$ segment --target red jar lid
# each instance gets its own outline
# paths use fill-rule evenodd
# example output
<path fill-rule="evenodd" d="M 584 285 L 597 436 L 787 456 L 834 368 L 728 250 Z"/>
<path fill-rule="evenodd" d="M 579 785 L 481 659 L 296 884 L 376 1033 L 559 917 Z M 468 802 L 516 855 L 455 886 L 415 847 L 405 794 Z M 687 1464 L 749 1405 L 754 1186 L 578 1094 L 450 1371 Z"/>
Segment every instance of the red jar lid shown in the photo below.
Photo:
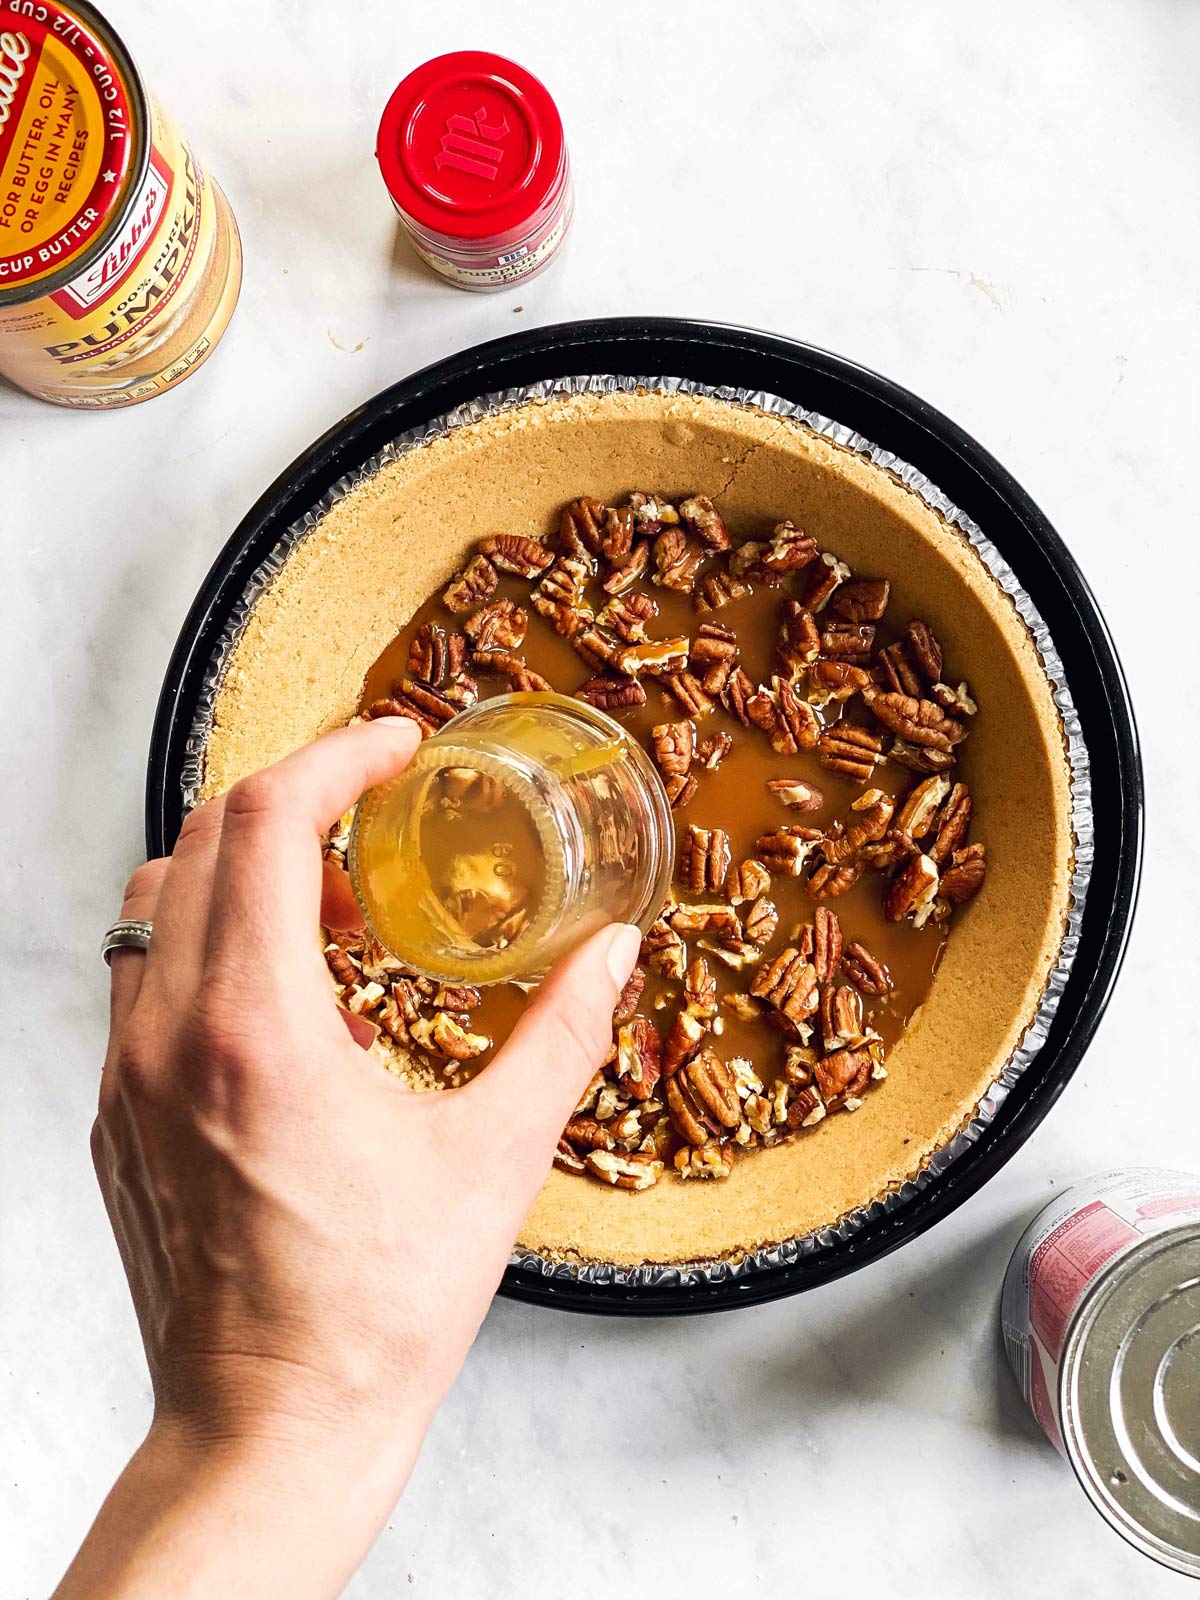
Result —
<path fill-rule="evenodd" d="M 380 122 L 376 153 L 387 188 L 400 211 L 420 227 L 451 238 L 477 240 L 510 232 L 535 215 L 550 199 L 563 174 L 564 140 L 561 120 L 551 96 L 538 79 L 518 65 L 490 52 L 460 51 L 433 58 L 409 74 L 391 95 Z"/>

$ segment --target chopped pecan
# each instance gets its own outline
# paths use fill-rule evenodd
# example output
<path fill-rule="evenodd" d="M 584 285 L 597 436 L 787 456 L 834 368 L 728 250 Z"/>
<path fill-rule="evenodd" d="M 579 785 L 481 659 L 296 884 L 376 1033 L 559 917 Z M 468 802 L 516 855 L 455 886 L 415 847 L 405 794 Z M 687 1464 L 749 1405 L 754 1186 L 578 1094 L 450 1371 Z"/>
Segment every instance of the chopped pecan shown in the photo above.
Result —
<path fill-rule="evenodd" d="M 663 526 L 677 524 L 680 519 L 675 506 L 660 496 L 652 496 L 636 490 L 629 497 L 628 504 L 633 514 L 639 535 L 652 537 L 658 534 Z"/>
<path fill-rule="evenodd" d="M 696 610 L 703 612 L 715 611 L 752 592 L 751 585 L 731 572 L 716 569 L 701 575 L 695 587 L 693 597 Z"/>
<path fill-rule="evenodd" d="M 695 796 L 698 791 L 697 779 L 691 775 L 677 775 L 664 780 L 664 787 L 671 809 L 678 810 L 685 808 Z"/>
<path fill-rule="evenodd" d="M 922 692 L 922 681 L 918 671 L 911 662 L 904 644 L 898 641 L 880 651 L 876 659 L 875 677 L 883 689 L 919 697 Z"/>
<path fill-rule="evenodd" d="M 463 630 L 479 650 L 505 649 L 518 650 L 524 640 L 528 623 L 528 616 L 524 609 L 511 600 L 500 600 L 487 605 L 464 621 Z M 420 675 L 429 677 L 427 673 Z"/>
<path fill-rule="evenodd" d="M 965 785 L 958 783 L 953 786 L 938 816 L 936 836 L 927 853 L 940 870 L 965 842 L 972 814 L 972 802 Z"/>
<path fill-rule="evenodd" d="M 632 509 L 628 507 L 619 509 L 608 507 L 604 509 L 599 553 L 611 568 L 620 569 L 630 560 L 633 550 L 635 523 Z"/>
<path fill-rule="evenodd" d="M 697 745 L 695 755 L 696 763 L 709 771 L 716 771 L 733 747 L 733 738 L 729 733 L 721 732 L 709 736 Z"/>
<path fill-rule="evenodd" d="M 443 605 L 454 614 L 464 614 L 489 600 L 495 592 L 499 579 L 496 569 L 485 555 L 476 554 L 456 579 L 452 581 L 443 594 Z"/>
<path fill-rule="evenodd" d="M 824 801 L 823 793 L 816 785 L 800 779 L 781 778 L 767 780 L 767 788 L 781 803 L 790 809 L 806 812 L 820 809 Z"/>
<path fill-rule="evenodd" d="M 706 829 L 693 825 L 688 827 L 680 843 L 678 855 L 678 875 L 685 888 L 691 893 L 718 892 L 723 888 L 730 866 L 730 845 L 727 833 L 720 828 Z"/>
<path fill-rule="evenodd" d="M 859 1046 L 865 1041 L 862 997 L 856 990 L 848 986 L 835 987 L 831 984 L 823 991 L 820 1009 L 822 1040 L 827 1052 L 850 1046 Z"/>
<path fill-rule="evenodd" d="M 682 527 L 667 527 L 655 540 L 654 547 L 655 573 L 652 581 L 659 586 L 683 592 L 691 592 L 707 554 L 705 548 L 690 540 Z"/>
<path fill-rule="evenodd" d="M 873 1062 L 866 1048 L 842 1048 L 815 1061 L 814 1070 L 817 1086 L 828 1110 L 837 1110 L 848 1099 L 860 1095 L 870 1082 Z"/>
<path fill-rule="evenodd" d="M 930 747 L 923 747 L 895 738 L 892 743 L 886 758 L 919 774 L 944 773 L 955 765 L 955 757 L 953 751 L 944 752 Z"/>
<path fill-rule="evenodd" d="M 495 535 L 480 541 L 479 549 L 498 569 L 531 580 L 547 569 L 554 561 L 554 552 L 536 539 L 520 535 Z"/>
<path fill-rule="evenodd" d="M 586 663 L 595 670 L 611 665 L 624 672 L 624 667 L 619 667 L 616 659 L 624 647 L 616 637 L 594 623 L 590 623 L 576 630 L 570 637 L 571 645 Z"/>
<path fill-rule="evenodd" d="M 864 867 L 874 871 L 883 872 L 890 871 L 904 864 L 919 852 L 919 847 L 909 835 L 893 825 L 881 839 L 864 844 L 859 855 L 859 860 Z"/>
<path fill-rule="evenodd" d="M 591 679 L 575 692 L 575 697 L 609 713 L 641 706 L 646 703 L 646 690 L 636 678 L 620 675 L 602 674 Z"/>
<path fill-rule="evenodd" d="M 615 1134 L 609 1125 L 592 1117 L 573 1117 L 566 1125 L 562 1137 L 568 1144 L 587 1150 L 592 1149 L 611 1149 L 615 1142 Z"/>
<path fill-rule="evenodd" d="M 794 1024 L 802 1022 L 817 1010 L 819 1003 L 818 984 L 813 966 L 802 958 L 798 950 L 789 946 L 756 973 L 749 986 L 749 994 L 764 1001 Z"/>
<path fill-rule="evenodd" d="M 907 742 L 918 746 L 935 748 L 944 752 L 951 750 L 967 734 L 964 724 L 948 716 L 935 701 L 882 691 L 872 687 L 864 690 L 864 698 L 877 720 L 890 731 Z"/>
<path fill-rule="evenodd" d="M 553 1166 L 559 1169 L 580 1176 L 586 1172 L 586 1162 L 564 1139 L 560 1139 L 553 1156 Z"/>
<path fill-rule="evenodd" d="M 410 644 L 406 666 L 408 676 L 422 679 L 436 686 L 440 685 L 448 673 L 450 665 L 449 649 L 445 630 L 432 622 L 425 622 L 417 630 Z"/>
<path fill-rule="evenodd" d="M 730 1143 L 721 1143 L 713 1138 L 699 1145 L 685 1145 L 675 1152 L 674 1165 L 677 1175 L 682 1179 L 700 1178 L 717 1180 L 729 1177 L 734 1160 L 734 1146 Z"/>
<path fill-rule="evenodd" d="M 829 985 L 837 971 L 842 954 L 843 937 L 840 922 L 836 914 L 831 912 L 825 906 L 817 906 L 814 919 L 814 951 L 812 960 L 818 983 Z"/>
<path fill-rule="evenodd" d="M 664 915 L 655 921 L 643 937 L 641 959 L 668 978 L 681 981 L 684 975 L 685 957 L 683 940 Z"/>
<path fill-rule="evenodd" d="M 709 952 L 726 967 L 740 971 L 761 961 L 763 950 L 758 944 L 730 935 L 724 935 L 716 941 L 702 939 L 698 941 L 701 948 Z"/>
<path fill-rule="evenodd" d="M 619 1026 L 617 1037 L 617 1058 L 618 1080 L 622 1089 L 634 1100 L 644 1101 L 650 1098 L 660 1078 L 662 1049 L 658 1033 L 651 1021 L 645 1017 L 635 1016 L 628 1022 Z"/>
<path fill-rule="evenodd" d="M 968 685 L 964 680 L 955 687 L 939 682 L 933 684 L 930 689 L 930 696 L 947 711 L 956 711 L 963 716 L 974 716 L 978 711 L 978 705 L 970 694 Z"/>
<path fill-rule="evenodd" d="M 842 971 L 859 990 L 875 997 L 885 996 L 892 986 L 890 974 L 884 963 L 877 958 L 860 942 L 855 941 L 845 946 L 842 956 Z"/>
<path fill-rule="evenodd" d="M 469 1060 L 490 1048 L 492 1041 L 488 1036 L 471 1033 L 454 1020 L 447 1011 L 437 1011 L 432 1018 L 419 1017 L 409 1023 L 409 1031 L 414 1043 L 426 1051 L 457 1061 Z"/>
<path fill-rule="evenodd" d="M 675 698 L 693 718 L 701 719 L 711 714 L 714 706 L 713 700 L 706 694 L 698 679 L 689 671 L 667 674 L 663 681 Z"/>
<path fill-rule="evenodd" d="M 686 636 L 666 639 L 653 639 L 619 647 L 613 660 L 619 671 L 632 675 L 643 673 L 662 676 L 678 674 L 688 667 L 690 641 Z"/>
<path fill-rule="evenodd" d="M 585 496 L 571 502 L 562 509 L 559 516 L 558 535 L 561 549 L 569 555 L 579 557 L 596 557 L 600 552 L 602 540 L 602 525 L 605 508 L 599 500 Z"/>
<path fill-rule="evenodd" d="M 758 855 L 770 872 L 797 878 L 801 875 L 806 859 L 823 836 L 820 830 L 799 826 L 787 825 L 758 838 L 755 847 Z"/>
<path fill-rule="evenodd" d="M 671 909 L 667 914 L 669 925 L 679 935 L 686 938 L 701 933 L 706 933 L 721 938 L 740 938 L 742 930 L 737 913 L 731 906 L 717 903 L 707 904 L 681 904 Z"/>
<path fill-rule="evenodd" d="M 751 995 L 739 993 L 732 993 L 722 997 L 721 1005 L 732 1013 L 738 1020 L 748 1022 L 758 1020 L 762 1014 L 762 1004 Z"/>
<path fill-rule="evenodd" d="M 790 1131 L 796 1131 L 813 1126 L 827 1115 L 826 1108 L 815 1088 L 810 1086 L 793 1090 L 786 1112 L 786 1125 Z"/>
<path fill-rule="evenodd" d="M 914 840 L 922 839 L 933 828 L 937 812 L 950 791 L 950 781 L 943 776 L 934 775 L 913 786 L 895 815 L 894 828 Z"/>
<path fill-rule="evenodd" d="M 857 881 L 861 873 L 861 866 L 857 861 L 838 865 L 824 863 L 817 867 L 808 878 L 807 891 L 815 898 L 826 898 L 837 897 L 848 891 Z"/>
<path fill-rule="evenodd" d="M 626 596 L 616 596 L 607 602 L 597 618 L 599 624 L 615 633 L 626 643 L 636 643 L 646 639 L 646 625 L 658 615 L 658 605 L 651 596 L 641 593 Z"/>
<path fill-rule="evenodd" d="M 842 583 L 850 578 L 850 568 L 829 552 L 822 552 L 819 559 L 812 563 L 801 599 L 803 605 L 815 614 L 822 610 Z"/>
<path fill-rule="evenodd" d="M 656 1184 L 664 1169 L 663 1162 L 648 1153 L 621 1154 L 612 1151 L 592 1150 L 586 1156 L 586 1170 L 590 1175 L 615 1187 L 635 1191 L 643 1191 Z"/>
<path fill-rule="evenodd" d="M 775 933 L 778 925 L 778 912 L 774 902 L 764 896 L 756 900 L 744 918 L 744 930 L 747 940 L 762 945 L 768 943 Z"/>
<path fill-rule="evenodd" d="M 634 968 L 619 997 L 614 1009 L 613 1018 L 614 1025 L 619 1026 L 631 1022 L 635 1016 L 646 982 L 646 971 L 639 963 Z"/>
<path fill-rule="evenodd" d="M 941 679 L 943 664 L 943 655 L 940 645 L 927 624 L 914 619 L 907 624 L 902 635 L 902 642 L 915 666 L 933 683 Z"/>
<path fill-rule="evenodd" d="M 789 600 L 780 632 L 777 654 L 785 672 L 794 677 L 798 676 L 808 664 L 816 660 L 821 650 L 821 632 L 811 612 L 797 602 Z"/>
<path fill-rule="evenodd" d="M 711 696 L 720 695 L 737 664 L 738 646 L 736 637 L 732 630 L 720 624 L 705 623 L 700 625 L 691 650 L 690 662 L 692 669 L 700 679 L 704 691 Z"/>
<path fill-rule="evenodd" d="M 324 957 L 335 982 L 343 987 L 357 985 L 362 974 L 347 953 L 335 943 L 331 943 L 324 950 Z"/>
<path fill-rule="evenodd" d="M 873 624 L 841 621 L 827 622 L 821 633 L 821 649 L 826 656 L 860 664 L 868 661 L 873 650 L 876 630 Z"/>
<path fill-rule="evenodd" d="M 744 541 L 733 550 L 729 558 L 729 572 L 736 580 L 750 578 L 778 585 L 780 575 L 770 571 L 764 564 L 764 558 L 768 552 L 768 545 L 760 541 Z"/>
<path fill-rule="evenodd" d="M 886 889 L 883 903 L 884 915 L 888 921 L 897 922 L 910 918 L 916 927 L 923 927 L 933 911 L 939 883 L 938 867 L 926 854 L 918 854 L 901 870 Z"/>
<path fill-rule="evenodd" d="M 884 579 L 852 579 L 843 583 L 830 604 L 830 609 L 833 614 L 851 623 L 877 622 L 884 616 L 890 597 L 890 583 Z"/>
<path fill-rule="evenodd" d="M 643 543 L 634 546 L 627 561 L 611 570 L 602 581 L 601 586 L 605 593 L 613 597 L 625 594 L 644 574 L 649 563 L 649 546 Z"/>
<path fill-rule="evenodd" d="M 465 671 L 457 672 L 445 687 L 444 692 L 445 697 L 458 710 L 467 709 L 478 701 L 479 691 L 476 679 Z"/>
<path fill-rule="evenodd" d="M 846 660 L 820 659 L 808 665 L 807 676 L 815 691 L 814 699 L 829 700 L 845 700 L 872 687 L 871 675 L 866 669 Z"/>
<path fill-rule="evenodd" d="M 662 1066 L 663 1075 L 668 1079 L 674 1076 L 682 1065 L 693 1056 L 700 1047 L 709 1030 L 709 1020 L 699 1016 L 688 1006 L 677 1013 L 667 1034 L 663 1049 Z"/>
<path fill-rule="evenodd" d="M 787 755 L 814 748 L 820 738 L 820 722 L 812 706 L 798 696 L 792 684 L 775 675 L 770 688 L 760 687 L 744 708 L 750 720 L 766 732 L 773 750 L 778 754 Z"/>
<path fill-rule="evenodd" d="M 851 806 L 851 815 L 843 831 L 835 837 L 831 834 L 823 847 L 824 860 L 832 865 L 838 865 L 856 858 L 864 845 L 882 838 L 890 826 L 895 806 L 894 799 L 880 790 L 872 789 L 864 792 Z"/>
<path fill-rule="evenodd" d="M 869 780 L 874 767 L 883 757 L 883 739 L 867 729 L 842 721 L 823 731 L 818 744 L 818 758 L 829 769 L 859 781 Z"/>
<path fill-rule="evenodd" d="M 549 692 L 553 687 L 545 678 L 528 667 L 524 659 L 507 650 L 477 650 L 473 658 L 473 665 L 478 671 L 495 674 L 508 678 L 513 690 L 519 692 Z"/>
<path fill-rule="evenodd" d="M 816 1059 L 816 1051 L 808 1046 L 789 1045 L 785 1049 L 784 1075 L 788 1083 L 794 1088 L 807 1087 L 813 1083 L 813 1073 L 812 1069 Z"/>
<path fill-rule="evenodd" d="M 954 905 L 959 905 L 970 899 L 982 885 L 986 874 L 985 846 L 981 843 L 975 843 L 954 852 L 950 864 L 942 873 L 940 884 L 941 893 Z"/>
<path fill-rule="evenodd" d="M 782 575 L 807 567 L 817 557 L 817 546 L 815 540 L 795 527 L 789 520 L 776 525 L 768 546 L 759 559 L 761 566 L 771 573 Z"/>
<path fill-rule="evenodd" d="M 678 509 L 680 517 L 689 532 L 697 537 L 703 545 L 715 550 L 728 550 L 732 543 L 728 528 L 711 500 L 704 496 L 693 496 L 680 503 Z"/>
<path fill-rule="evenodd" d="M 695 731 L 691 722 L 686 720 L 655 725 L 651 733 L 654 760 L 664 779 L 685 775 L 691 765 L 695 751 Z"/>
<path fill-rule="evenodd" d="M 431 1003 L 435 1008 L 460 1012 L 472 1010 L 482 1002 L 482 993 L 479 988 L 465 984 L 447 985 L 443 984 L 438 987 Z"/>
<path fill-rule="evenodd" d="M 688 1008 L 694 1016 L 704 1019 L 711 1019 L 717 1015 L 717 988 L 715 979 L 711 976 L 708 965 L 703 957 L 698 957 L 689 964 L 685 977 L 684 990 Z"/>
<path fill-rule="evenodd" d="M 750 726 L 750 717 L 748 713 L 748 705 L 756 692 L 753 682 L 742 668 L 738 667 L 731 675 L 720 694 L 721 703 L 728 713 L 734 717 L 744 726 Z"/>
<path fill-rule="evenodd" d="M 575 555 L 565 556 L 559 555 L 530 596 L 531 604 L 551 622 L 557 632 L 569 638 L 593 619 L 592 609 L 584 604 L 585 587 L 592 574 L 591 559 Z"/>
<path fill-rule="evenodd" d="M 749 858 L 731 869 L 725 885 L 725 892 L 734 905 L 757 899 L 768 892 L 771 886 L 771 874 L 760 860 Z"/>

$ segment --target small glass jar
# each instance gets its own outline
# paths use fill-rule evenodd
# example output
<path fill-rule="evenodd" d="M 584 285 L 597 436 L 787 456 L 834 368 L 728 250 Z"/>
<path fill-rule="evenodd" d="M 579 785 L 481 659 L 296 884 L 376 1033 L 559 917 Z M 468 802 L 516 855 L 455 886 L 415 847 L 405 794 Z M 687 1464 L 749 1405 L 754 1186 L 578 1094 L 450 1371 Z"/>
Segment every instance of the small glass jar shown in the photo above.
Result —
<path fill-rule="evenodd" d="M 659 915 L 673 874 L 674 839 L 670 807 L 659 776 L 641 745 L 607 715 L 575 699 L 551 693 L 516 693 L 489 699 L 462 713 L 421 745 L 405 772 L 365 793 L 358 804 L 349 846 L 350 877 L 371 933 L 410 969 L 443 982 L 479 985 L 535 980 L 597 928 L 615 919 L 647 929 Z"/>

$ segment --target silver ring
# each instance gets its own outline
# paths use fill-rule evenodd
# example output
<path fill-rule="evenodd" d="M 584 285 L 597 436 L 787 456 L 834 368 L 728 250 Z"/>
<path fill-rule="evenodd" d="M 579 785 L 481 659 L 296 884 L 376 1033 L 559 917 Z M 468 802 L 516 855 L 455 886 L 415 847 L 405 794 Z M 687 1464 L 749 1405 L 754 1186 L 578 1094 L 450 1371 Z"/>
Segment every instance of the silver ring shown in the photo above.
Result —
<path fill-rule="evenodd" d="M 107 930 L 102 940 L 100 952 L 106 964 L 111 966 L 111 955 L 114 950 L 122 948 L 130 948 L 146 951 L 150 944 L 153 928 L 151 921 L 131 919 L 120 919 Z"/>

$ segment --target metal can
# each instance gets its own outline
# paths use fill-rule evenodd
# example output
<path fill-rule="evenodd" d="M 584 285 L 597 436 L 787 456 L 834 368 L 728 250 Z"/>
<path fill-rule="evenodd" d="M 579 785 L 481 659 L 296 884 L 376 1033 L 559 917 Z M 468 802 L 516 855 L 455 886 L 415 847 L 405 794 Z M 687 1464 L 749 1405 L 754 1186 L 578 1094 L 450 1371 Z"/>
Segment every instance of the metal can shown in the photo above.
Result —
<path fill-rule="evenodd" d="M 241 247 L 229 204 L 149 93 L 125 45 L 92 6 L 77 0 L 0 0 L 0 372 L 14 384 L 47 401 L 80 408 L 108 408 L 137 403 L 175 386 L 202 364 L 226 330 L 241 284 Z"/>
<path fill-rule="evenodd" d="M 1169 1170 L 1146 1168 L 1107 1172 L 1072 1186 L 1035 1217 L 1016 1247 L 1004 1281 L 1001 1314 L 1005 1347 L 1021 1389 L 1051 1442 L 1068 1459 L 1095 1507 L 1131 1544 L 1175 1571 L 1200 1577 L 1200 1176 Z"/>
<path fill-rule="evenodd" d="M 498 290 L 530 278 L 550 264 L 569 234 L 574 205 L 569 160 L 561 120 L 552 97 L 538 79 L 517 64 L 488 52 L 460 51 L 430 60 L 403 79 L 388 101 L 380 123 L 376 151 L 381 173 L 413 249 L 432 269 L 458 287 L 480 291 Z"/>

